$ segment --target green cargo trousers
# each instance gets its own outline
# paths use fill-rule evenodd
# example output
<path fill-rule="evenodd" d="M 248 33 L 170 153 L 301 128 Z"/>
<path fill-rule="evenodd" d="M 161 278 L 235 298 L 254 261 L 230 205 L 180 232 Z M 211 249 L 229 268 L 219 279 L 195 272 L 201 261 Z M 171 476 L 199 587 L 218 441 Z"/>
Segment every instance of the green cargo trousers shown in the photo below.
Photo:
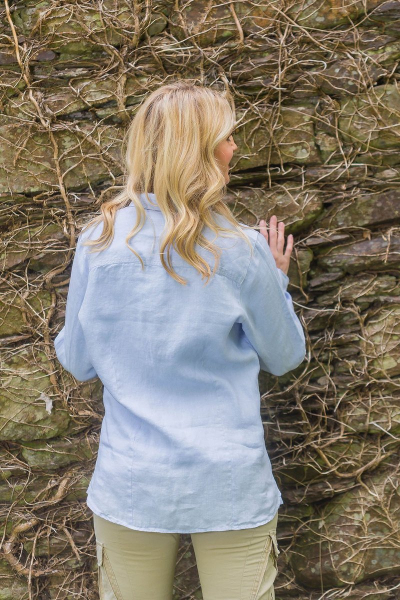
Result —
<path fill-rule="evenodd" d="M 93 513 L 97 552 L 98 580 L 100 600 L 172 600 L 174 575 L 180 537 L 180 533 L 163 533 L 134 530 L 107 520 Z M 277 557 L 279 553 L 276 535 L 278 512 L 270 522 L 257 527 L 237 530 L 200 532 L 192 533 L 191 538 L 196 560 L 202 592 L 203 600 L 275 600 L 274 583 L 277 573 Z"/>

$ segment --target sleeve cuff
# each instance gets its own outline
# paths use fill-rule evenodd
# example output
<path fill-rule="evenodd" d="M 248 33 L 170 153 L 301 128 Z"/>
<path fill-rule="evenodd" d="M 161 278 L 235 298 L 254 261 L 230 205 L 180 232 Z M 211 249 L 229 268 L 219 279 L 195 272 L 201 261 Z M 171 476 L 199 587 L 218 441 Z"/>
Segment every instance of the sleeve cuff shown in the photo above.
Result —
<path fill-rule="evenodd" d="M 280 276 L 282 288 L 286 291 L 290 280 L 289 281 L 289 277 L 278 267 L 277 268 Z"/>
<path fill-rule="evenodd" d="M 65 330 L 65 325 L 58 334 L 54 340 L 54 345 L 57 357 L 59 361 L 64 368 L 66 368 L 66 360 L 64 340 Z"/>

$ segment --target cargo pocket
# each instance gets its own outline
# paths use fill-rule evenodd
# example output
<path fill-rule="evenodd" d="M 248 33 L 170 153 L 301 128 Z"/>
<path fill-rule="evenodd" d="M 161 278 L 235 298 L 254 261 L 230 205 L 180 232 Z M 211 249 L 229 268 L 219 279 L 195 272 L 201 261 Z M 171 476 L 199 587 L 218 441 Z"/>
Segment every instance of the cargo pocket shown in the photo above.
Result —
<path fill-rule="evenodd" d="M 272 530 L 267 535 L 267 540 L 264 548 L 263 553 L 252 594 L 249 600 L 275 600 L 274 583 L 278 570 L 277 567 L 277 557 L 280 552 L 278 546 L 276 536 L 276 530 Z"/>
<path fill-rule="evenodd" d="M 96 541 L 96 548 L 98 571 L 98 578 L 99 596 L 100 600 L 124 600 L 121 593 L 105 548 L 104 546 L 104 542 Z"/>

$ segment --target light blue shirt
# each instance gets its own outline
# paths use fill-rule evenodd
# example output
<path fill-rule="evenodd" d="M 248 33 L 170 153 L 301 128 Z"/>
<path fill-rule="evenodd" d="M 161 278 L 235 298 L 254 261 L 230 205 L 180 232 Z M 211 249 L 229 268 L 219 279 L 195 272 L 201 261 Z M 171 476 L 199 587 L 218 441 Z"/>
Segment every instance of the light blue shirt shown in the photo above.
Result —
<path fill-rule="evenodd" d="M 141 231 L 130 240 L 130 244 L 144 259 L 145 269 L 124 241 L 136 221 L 136 209 L 133 204 L 117 211 L 114 237 L 110 246 L 102 252 L 88 253 L 92 248 L 81 245 L 85 238 L 97 239 L 103 225 L 92 226 L 78 237 L 67 298 L 65 325 L 53 342 L 59 362 L 80 382 L 98 376 L 103 384 L 103 400 L 105 409 L 96 464 L 88 490 L 87 505 L 96 514 L 110 521 L 138 530 L 181 533 L 230 530 L 256 527 L 271 520 L 283 501 L 274 477 L 266 448 L 260 411 L 259 370 L 281 375 L 301 365 L 306 353 L 304 333 L 287 289 L 289 278 L 277 266 L 267 241 L 260 233 L 240 224 L 250 240 L 254 251 L 239 237 L 216 237 L 209 228 L 203 229 L 203 235 L 223 248 L 218 270 L 207 285 L 196 270 L 172 250 L 173 268 L 189 283 L 185 286 L 173 279 L 161 264 L 158 245 L 165 221 L 154 194 L 150 194 L 153 207 L 142 193 L 141 200 L 146 210 L 146 222 Z M 198 252 L 212 267 L 215 259 L 209 250 L 198 247 Z M 216 215 L 222 225 L 233 228 L 223 216 Z"/>

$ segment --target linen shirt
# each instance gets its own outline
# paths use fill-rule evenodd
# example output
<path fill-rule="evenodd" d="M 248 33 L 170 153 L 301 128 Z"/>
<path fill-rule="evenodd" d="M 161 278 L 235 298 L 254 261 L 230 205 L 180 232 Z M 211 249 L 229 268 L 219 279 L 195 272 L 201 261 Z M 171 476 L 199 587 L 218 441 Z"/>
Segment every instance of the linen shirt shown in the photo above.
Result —
<path fill-rule="evenodd" d="M 64 326 L 54 340 L 56 354 L 63 367 L 81 382 L 98 376 L 103 384 L 104 413 L 96 463 L 87 493 L 87 505 L 96 514 L 108 520 L 136 530 L 184 533 L 252 528 L 271 521 L 283 501 L 272 471 L 266 447 L 260 411 L 260 394 L 258 379 L 260 369 L 279 376 L 299 366 L 306 355 L 305 336 L 287 289 L 289 278 L 277 266 L 269 246 L 262 234 L 239 223 L 251 242 L 251 248 L 239 237 L 218 237 L 206 226 L 202 234 L 222 250 L 219 267 L 209 283 L 173 249 L 171 253 L 173 268 L 188 282 L 184 286 L 172 278 L 161 264 L 159 246 L 165 221 L 154 194 L 149 194 L 150 203 L 142 193 L 140 197 L 146 213 L 145 226 L 128 242 L 142 256 L 145 268 L 124 242 L 136 219 L 136 209 L 133 203 L 117 211 L 113 243 L 105 250 L 93 253 L 91 247 L 81 245 L 86 238 L 99 238 L 103 223 L 93 226 L 78 236 L 68 291 Z M 214 257 L 210 251 L 199 246 L 196 251 L 213 267 Z M 232 225 L 218 213 L 217 222 L 232 230 Z"/>

